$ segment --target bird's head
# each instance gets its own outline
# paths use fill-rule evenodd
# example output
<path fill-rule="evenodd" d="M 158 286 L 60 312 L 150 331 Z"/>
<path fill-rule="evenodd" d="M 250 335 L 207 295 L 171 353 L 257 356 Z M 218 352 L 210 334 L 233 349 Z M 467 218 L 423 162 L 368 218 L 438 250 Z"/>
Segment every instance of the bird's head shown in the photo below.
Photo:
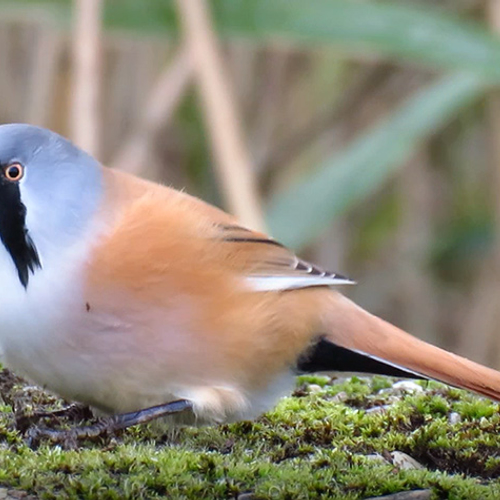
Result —
<path fill-rule="evenodd" d="M 102 170 L 98 162 L 61 136 L 43 128 L 21 124 L 0 125 L 0 256 L 8 257 L 0 260 L 0 265 L 9 266 L 17 275 L 22 286 L 27 288 L 31 276 L 47 265 L 55 264 L 60 253 L 70 246 L 78 244 L 78 239 L 89 223 L 102 195 Z"/>

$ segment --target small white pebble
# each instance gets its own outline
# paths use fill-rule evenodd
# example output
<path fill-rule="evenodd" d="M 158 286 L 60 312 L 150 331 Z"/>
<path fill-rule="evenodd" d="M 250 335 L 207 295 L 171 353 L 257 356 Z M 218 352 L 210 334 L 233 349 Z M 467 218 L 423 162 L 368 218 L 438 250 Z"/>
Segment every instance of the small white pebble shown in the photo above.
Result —
<path fill-rule="evenodd" d="M 311 393 L 315 393 L 322 392 L 323 390 L 323 389 L 320 385 L 316 384 L 310 384 L 308 387 L 308 392 Z"/>
<path fill-rule="evenodd" d="M 348 398 L 347 392 L 341 391 L 330 399 L 333 402 L 343 402 L 347 400 Z"/>
<path fill-rule="evenodd" d="M 370 408 L 366 410 L 366 413 L 371 414 L 381 414 L 386 413 L 390 405 L 383 405 L 381 406 L 377 406 Z"/>
<path fill-rule="evenodd" d="M 449 424 L 454 425 L 460 423 L 462 420 L 461 416 L 459 413 L 455 412 L 451 412 L 448 416 L 448 420 Z"/>
<path fill-rule="evenodd" d="M 421 393 L 423 392 L 423 388 L 415 382 L 404 380 L 405 381 L 401 381 L 397 382 L 392 386 L 394 390 L 398 391 L 407 392 L 417 393 Z"/>
<path fill-rule="evenodd" d="M 371 454 L 365 455 L 365 458 L 372 461 L 380 462 L 385 464 L 389 464 L 389 462 L 381 455 L 377 453 L 373 453 L 375 454 Z"/>
<path fill-rule="evenodd" d="M 393 460 L 393 464 L 397 467 L 402 470 L 423 469 L 425 467 L 416 460 L 410 456 L 402 452 L 398 451 L 391 452 L 391 455 Z"/>

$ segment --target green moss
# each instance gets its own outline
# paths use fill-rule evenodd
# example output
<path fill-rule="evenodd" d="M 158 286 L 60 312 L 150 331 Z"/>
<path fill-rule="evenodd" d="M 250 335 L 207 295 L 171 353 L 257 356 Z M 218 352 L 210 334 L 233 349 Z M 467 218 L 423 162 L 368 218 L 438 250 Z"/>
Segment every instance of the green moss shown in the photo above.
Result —
<path fill-rule="evenodd" d="M 25 407 L 58 407 L 61 403 L 38 391 L 22 391 L 18 381 L 3 390 L 4 405 L 0 409 L 0 485 L 25 490 L 42 498 L 101 498 L 110 499 L 133 498 L 233 498 L 244 492 L 253 492 L 257 499 L 358 499 L 412 489 L 431 488 L 435 498 L 464 499 L 500 499 L 500 419 L 497 405 L 466 393 L 437 384 L 423 384 L 424 392 L 397 397 L 390 380 L 379 377 L 372 379 L 354 378 L 338 383 L 322 377 L 308 377 L 299 379 L 300 388 L 295 396 L 283 399 L 276 408 L 256 421 L 202 428 L 186 428 L 166 433 L 154 425 L 135 428 L 114 437 L 83 443 L 75 450 L 65 450 L 46 442 L 35 450 L 30 449 L 16 429 L 9 404 L 18 404 L 21 393 Z M 375 453 L 385 457 L 396 450 L 406 453 L 425 466 L 420 470 L 403 470 L 391 463 L 369 458 Z M 462 421 L 452 424 L 448 422 L 450 412 L 458 412 Z M 310 383 L 322 386 L 322 391 L 307 391 Z M 339 402 L 339 393 L 344 393 L 343 402 Z"/>

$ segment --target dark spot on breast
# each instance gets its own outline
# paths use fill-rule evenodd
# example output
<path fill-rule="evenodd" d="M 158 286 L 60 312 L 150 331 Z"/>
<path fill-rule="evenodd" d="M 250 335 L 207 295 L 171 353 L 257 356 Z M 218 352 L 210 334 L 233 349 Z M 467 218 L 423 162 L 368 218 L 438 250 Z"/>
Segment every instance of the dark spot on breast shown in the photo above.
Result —
<path fill-rule="evenodd" d="M 87 302 L 86 305 L 86 311 L 89 312 L 90 312 L 91 308 L 90 304 Z"/>

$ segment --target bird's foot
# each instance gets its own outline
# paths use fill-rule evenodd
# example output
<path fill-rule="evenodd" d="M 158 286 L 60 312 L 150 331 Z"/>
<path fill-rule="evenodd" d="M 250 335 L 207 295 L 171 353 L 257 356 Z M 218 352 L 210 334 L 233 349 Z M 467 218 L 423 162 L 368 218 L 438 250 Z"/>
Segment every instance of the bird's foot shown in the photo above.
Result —
<path fill-rule="evenodd" d="M 100 419 L 95 423 L 87 426 L 75 427 L 67 430 L 63 430 L 35 427 L 29 429 L 26 434 L 29 446 L 35 447 L 44 439 L 60 444 L 66 448 L 76 448 L 78 440 L 89 439 L 109 435 L 126 428 L 140 424 L 146 423 L 159 418 L 194 409 L 191 401 L 187 400 L 178 400 L 165 404 L 156 406 L 133 412 L 126 413 Z"/>
<path fill-rule="evenodd" d="M 91 409 L 85 405 L 76 403 L 54 411 L 37 411 L 31 414 L 23 413 L 16 413 L 15 418 L 15 422 L 17 430 L 24 433 L 35 424 L 41 420 L 46 419 L 53 421 L 59 422 L 63 419 L 68 419 L 74 422 L 91 419 L 93 416 Z"/>

